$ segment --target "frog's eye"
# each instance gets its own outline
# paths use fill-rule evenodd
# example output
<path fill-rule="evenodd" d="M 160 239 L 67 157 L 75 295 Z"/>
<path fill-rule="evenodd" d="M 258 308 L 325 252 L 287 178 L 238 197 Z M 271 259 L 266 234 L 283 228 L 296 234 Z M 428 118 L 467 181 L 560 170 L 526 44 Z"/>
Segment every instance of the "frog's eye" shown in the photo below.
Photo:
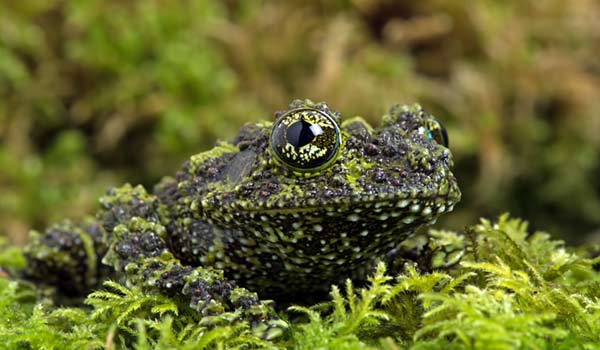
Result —
<path fill-rule="evenodd" d="M 338 155 L 341 144 L 341 132 L 334 118 L 321 110 L 308 108 L 292 109 L 280 116 L 274 124 L 271 136 L 271 148 L 276 158 L 286 166 L 295 170 L 307 172 L 323 169 L 332 163 Z"/>
<path fill-rule="evenodd" d="M 449 145 L 449 141 L 446 129 L 440 121 L 435 119 L 429 121 L 427 126 L 428 130 L 427 131 L 427 135 L 430 140 L 433 139 L 438 143 L 446 147 Z"/>

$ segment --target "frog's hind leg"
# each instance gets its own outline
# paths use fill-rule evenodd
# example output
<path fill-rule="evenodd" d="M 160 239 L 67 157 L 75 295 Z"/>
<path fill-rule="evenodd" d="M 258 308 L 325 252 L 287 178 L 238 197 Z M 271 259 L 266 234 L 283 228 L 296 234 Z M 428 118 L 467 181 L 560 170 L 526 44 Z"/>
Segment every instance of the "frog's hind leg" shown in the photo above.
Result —
<path fill-rule="evenodd" d="M 278 319 L 272 309 L 264 302 L 258 299 L 257 295 L 243 288 L 236 287 L 234 282 L 225 279 L 222 272 L 208 267 L 199 267 L 185 266 L 171 252 L 166 241 L 165 210 L 157 197 L 149 194 L 141 187 L 125 186 L 114 191 L 102 199 L 103 210 L 99 213 L 99 219 L 104 222 L 108 240 L 108 250 L 102 262 L 113 267 L 119 276 L 124 276 L 124 282 L 130 285 L 137 285 L 150 292 L 155 292 L 185 300 L 191 307 L 198 311 L 204 322 L 224 323 L 235 322 L 241 319 L 249 321 L 254 331 L 267 338 L 280 334 L 286 327 L 286 323 Z"/>
<path fill-rule="evenodd" d="M 79 297 L 92 290 L 111 273 L 111 269 L 99 262 L 106 251 L 106 246 L 102 243 L 103 229 L 100 224 L 89 218 L 81 225 L 76 225 L 69 221 L 53 225 L 41 233 L 37 231 L 32 231 L 27 244 L 24 249 L 24 254 L 27 261 L 27 265 L 23 272 L 25 278 L 57 287 L 61 294 L 70 297 Z"/>

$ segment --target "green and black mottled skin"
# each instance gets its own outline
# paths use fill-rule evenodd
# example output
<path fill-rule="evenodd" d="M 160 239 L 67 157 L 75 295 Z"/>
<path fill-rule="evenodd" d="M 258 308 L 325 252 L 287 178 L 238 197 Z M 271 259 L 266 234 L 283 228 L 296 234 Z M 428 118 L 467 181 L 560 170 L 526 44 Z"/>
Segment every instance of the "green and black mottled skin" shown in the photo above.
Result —
<path fill-rule="evenodd" d="M 308 110 L 327 114 L 337 125 L 341 142 L 333 158 L 313 170 L 290 167 L 274 152 L 271 144 L 272 122 L 245 125 L 232 143 L 221 142 L 213 149 L 193 156 L 174 177 L 165 178 L 150 194 L 142 186 L 113 188 L 100 201 L 101 208 L 95 220 L 79 226 L 68 223 L 53 226 L 42 234 L 34 232 L 26 249 L 29 277 L 57 285 L 63 292 L 75 294 L 89 291 L 108 275 L 159 293 L 182 296 L 203 315 L 217 315 L 226 311 L 239 311 L 240 316 L 267 330 L 282 325 L 265 302 L 261 301 L 256 294 L 277 300 L 297 301 L 317 295 L 348 278 L 362 278 L 375 258 L 384 257 L 420 226 L 431 224 L 442 214 L 451 210 L 461 195 L 452 171 L 452 159 L 445 135 L 434 129 L 438 123 L 419 106 L 395 105 L 382 119 L 381 126 L 373 128 L 358 117 L 340 123 L 341 116 L 322 103 L 314 103 L 308 100 L 296 100 L 290 104 L 288 112 L 276 112 L 277 119 Z"/>

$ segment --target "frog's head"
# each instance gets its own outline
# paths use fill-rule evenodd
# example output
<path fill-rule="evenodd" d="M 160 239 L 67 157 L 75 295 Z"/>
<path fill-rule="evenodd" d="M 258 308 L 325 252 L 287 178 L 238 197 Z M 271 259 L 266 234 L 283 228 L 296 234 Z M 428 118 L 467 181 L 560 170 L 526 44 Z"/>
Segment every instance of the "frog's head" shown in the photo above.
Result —
<path fill-rule="evenodd" d="M 451 169 L 453 163 L 446 132 L 441 123 L 418 106 L 395 105 L 383 116 L 380 127 L 374 128 L 358 116 L 342 122 L 339 113 L 329 109 L 325 103 L 314 103 L 309 100 L 294 100 L 287 111 L 275 112 L 275 121 L 258 124 L 247 124 L 236 137 L 234 144 L 222 144 L 211 151 L 196 156 L 196 175 L 207 180 L 202 206 L 206 210 L 232 214 L 239 213 L 251 213 L 270 216 L 277 213 L 300 214 L 306 220 L 309 213 L 325 210 L 333 220 L 317 219 L 321 221 L 332 221 L 334 226 L 344 218 L 366 220 L 375 212 L 408 224 L 418 220 L 433 221 L 439 214 L 449 211 L 460 198 L 460 192 Z"/>
<path fill-rule="evenodd" d="M 188 170 L 196 180 L 195 206 L 210 222 L 246 230 L 256 242 L 254 250 L 269 246 L 279 254 L 291 259 L 283 262 L 288 270 L 298 266 L 307 271 L 313 266 L 340 265 L 358 261 L 396 245 L 418 226 L 432 223 L 442 214 L 452 210 L 461 195 L 451 168 L 453 163 L 446 133 L 442 125 L 419 106 L 396 105 L 382 118 L 381 125 L 374 128 L 360 118 L 341 121 L 340 114 L 329 109 L 325 103 L 314 103 L 308 100 L 296 100 L 291 103 L 287 111 L 278 112 L 273 123 L 248 124 L 240 131 L 233 144 L 224 143 L 212 150 L 193 157 Z"/>

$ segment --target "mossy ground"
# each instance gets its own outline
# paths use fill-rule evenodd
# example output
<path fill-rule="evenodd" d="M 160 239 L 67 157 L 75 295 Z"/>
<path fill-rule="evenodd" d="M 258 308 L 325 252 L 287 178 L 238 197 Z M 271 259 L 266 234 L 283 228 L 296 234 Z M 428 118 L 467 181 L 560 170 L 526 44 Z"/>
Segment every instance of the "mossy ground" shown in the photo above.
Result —
<path fill-rule="evenodd" d="M 594 268 L 599 259 L 589 257 L 590 248 L 570 249 L 544 232 L 527 232 L 527 223 L 504 215 L 494 222 L 485 220 L 460 232 L 431 230 L 425 238 L 426 258 L 418 263 L 407 263 L 397 277 L 389 274 L 381 263 L 365 288 L 356 288 L 349 282 L 344 286 L 332 287 L 329 301 L 309 307 L 293 306 L 279 313 L 292 324 L 286 336 L 270 340 L 260 339 L 246 323 L 216 324 L 210 319 L 201 319 L 185 304 L 176 299 L 150 294 L 107 281 L 103 290 L 88 295 L 83 307 L 56 307 L 40 298 L 31 285 L 0 277 L 0 336 L 3 348 L 14 349 L 214 349 L 237 348 L 352 349 L 600 349 L 600 274 Z M 18 269 L 24 262 L 17 248 L 4 247 L 0 256 L 0 265 Z"/>

